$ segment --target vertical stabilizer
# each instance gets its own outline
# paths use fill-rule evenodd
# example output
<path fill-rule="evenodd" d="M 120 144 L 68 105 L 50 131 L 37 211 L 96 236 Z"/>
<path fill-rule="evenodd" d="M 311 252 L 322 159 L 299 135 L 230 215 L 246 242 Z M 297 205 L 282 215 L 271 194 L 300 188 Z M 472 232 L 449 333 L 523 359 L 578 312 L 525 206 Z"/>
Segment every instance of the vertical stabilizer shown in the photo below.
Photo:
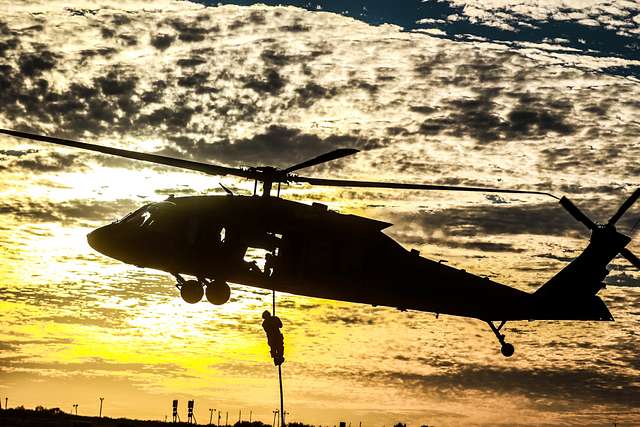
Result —
<path fill-rule="evenodd" d="M 597 224 L 590 219 L 568 199 L 564 196 L 559 203 L 577 220 L 585 225 L 592 233 L 589 245 L 579 256 L 542 286 L 534 294 L 535 305 L 534 314 L 535 319 L 613 320 L 611 314 L 597 294 L 604 286 L 603 281 L 608 273 L 607 266 L 617 255 L 621 255 L 635 266 L 640 269 L 640 260 L 625 247 L 632 239 L 620 233 L 615 229 L 615 224 L 634 203 L 640 196 L 640 189 L 637 189 L 621 206 L 606 224 Z"/>

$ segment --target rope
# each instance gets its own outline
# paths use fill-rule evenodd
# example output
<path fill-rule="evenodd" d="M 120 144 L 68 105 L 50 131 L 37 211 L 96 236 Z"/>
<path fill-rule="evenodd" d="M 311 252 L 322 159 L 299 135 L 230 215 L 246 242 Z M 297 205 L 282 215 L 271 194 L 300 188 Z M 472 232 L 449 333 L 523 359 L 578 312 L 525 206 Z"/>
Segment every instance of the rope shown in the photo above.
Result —
<path fill-rule="evenodd" d="M 280 394 L 280 407 L 281 423 L 281 427 L 285 427 L 285 416 L 284 407 L 283 388 L 282 373 L 281 364 L 279 364 L 278 367 L 279 390 Z M 276 298 L 275 289 L 272 289 L 272 314 L 275 318 L 276 314 Z"/>

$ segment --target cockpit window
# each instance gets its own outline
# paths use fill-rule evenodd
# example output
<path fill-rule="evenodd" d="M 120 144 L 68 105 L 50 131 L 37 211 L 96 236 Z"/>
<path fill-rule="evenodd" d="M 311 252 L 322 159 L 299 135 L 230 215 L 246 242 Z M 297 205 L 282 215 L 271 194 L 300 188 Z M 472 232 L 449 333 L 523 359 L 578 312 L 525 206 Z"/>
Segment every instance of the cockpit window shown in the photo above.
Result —
<path fill-rule="evenodd" d="M 131 221 L 133 218 L 138 217 L 139 214 L 146 209 L 148 205 L 139 208 L 129 213 L 123 217 L 119 219 L 114 222 L 115 224 L 119 223 L 123 223 Z"/>
<path fill-rule="evenodd" d="M 142 213 L 141 216 L 143 219 L 142 223 L 140 225 L 141 227 L 147 225 L 151 225 L 151 223 L 155 220 L 151 220 L 151 213 L 148 211 L 146 211 Z"/>
<path fill-rule="evenodd" d="M 140 227 L 144 227 L 152 225 L 157 219 L 163 216 L 163 214 L 175 207 L 175 203 L 166 201 L 146 205 L 120 219 L 117 223 L 125 223 L 139 226 Z"/>
<path fill-rule="evenodd" d="M 142 221 L 139 226 L 142 227 L 149 227 L 153 225 L 158 219 L 163 217 L 166 213 L 170 212 L 175 206 L 175 203 L 166 201 L 162 202 L 151 204 L 146 207 L 145 211 L 141 213 Z"/>

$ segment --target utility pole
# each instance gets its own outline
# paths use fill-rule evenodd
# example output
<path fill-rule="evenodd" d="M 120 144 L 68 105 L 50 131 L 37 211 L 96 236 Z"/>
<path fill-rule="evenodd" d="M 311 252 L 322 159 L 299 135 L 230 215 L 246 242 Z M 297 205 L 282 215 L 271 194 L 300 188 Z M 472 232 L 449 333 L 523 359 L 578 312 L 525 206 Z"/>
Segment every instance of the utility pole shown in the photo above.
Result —
<path fill-rule="evenodd" d="M 241 408 L 239 411 L 239 418 L 238 423 L 242 422 L 241 421 Z"/>
<path fill-rule="evenodd" d="M 179 422 L 178 407 L 178 403 L 179 403 L 177 399 L 174 399 L 172 403 L 172 417 L 173 423 Z"/>
<path fill-rule="evenodd" d="M 249 424 L 250 423 L 252 422 L 252 410 L 250 410 Z"/>
<path fill-rule="evenodd" d="M 218 415 L 217 427 L 220 427 L 221 411 L 219 410 L 217 411 Z"/>
<path fill-rule="evenodd" d="M 189 424 L 196 423 L 198 423 L 197 422 L 194 415 L 194 401 L 193 399 L 188 401 L 188 417 L 187 421 Z"/>
<path fill-rule="evenodd" d="M 272 411 L 274 415 L 274 417 L 272 427 L 276 427 L 276 418 L 279 413 L 278 409 L 274 409 L 276 410 Z"/>
<path fill-rule="evenodd" d="M 228 423 L 228 411 L 226 411 L 226 419 L 225 426 L 226 426 L 230 425 Z"/>
<path fill-rule="evenodd" d="M 8 409 L 8 397 L 5 397 L 5 409 Z"/>
<path fill-rule="evenodd" d="M 103 404 L 104 397 L 99 397 L 100 401 L 99 418 L 103 417 L 102 416 L 102 412 Z"/>
<path fill-rule="evenodd" d="M 212 419 L 213 411 L 216 409 L 210 408 L 209 409 L 210 413 L 210 417 L 209 424 L 210 426 L 212 423 Z"/>
<path fill-rule="evenodd" d="M 75 410 L 75 414 L 77 417 L 78 404 L 74 404 L 71 406 L 73 406 Z"/>

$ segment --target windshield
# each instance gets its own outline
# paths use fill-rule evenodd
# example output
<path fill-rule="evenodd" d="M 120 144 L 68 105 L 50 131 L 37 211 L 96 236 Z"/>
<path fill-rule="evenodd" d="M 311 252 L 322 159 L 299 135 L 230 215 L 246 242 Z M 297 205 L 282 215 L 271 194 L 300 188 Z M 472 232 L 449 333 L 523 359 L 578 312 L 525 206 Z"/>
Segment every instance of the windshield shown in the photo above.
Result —
<path fill-rule="evenodd" d="M 139 225 L 142 227 L 148 227 L 152 226 L 162 219 L 162 218 L 166 218 L 168 214 L 172 211 L 175 206 L 175 203 L 165 201 L 148 205 L 146 209 L 142 212 L 141 216 L 143 220 Z"/>
<path fill-rule="evenodd" d="M 149 204 L 142 207 L 120 219 L 117 223 L 124 223 L 141 227 L 147 227 L 153 225 L 160 218 L 175 207 L 175 203 L 166 201 Z"/>
<path fill-rule="evenodd" d="M 123 217 L 113 222 L 115 224 L 127 222 L 131 219 L 136 216 L 148 207 L 150 205 L 146 205 L 144 206 L 139 208 L 129 213 Z"/>

